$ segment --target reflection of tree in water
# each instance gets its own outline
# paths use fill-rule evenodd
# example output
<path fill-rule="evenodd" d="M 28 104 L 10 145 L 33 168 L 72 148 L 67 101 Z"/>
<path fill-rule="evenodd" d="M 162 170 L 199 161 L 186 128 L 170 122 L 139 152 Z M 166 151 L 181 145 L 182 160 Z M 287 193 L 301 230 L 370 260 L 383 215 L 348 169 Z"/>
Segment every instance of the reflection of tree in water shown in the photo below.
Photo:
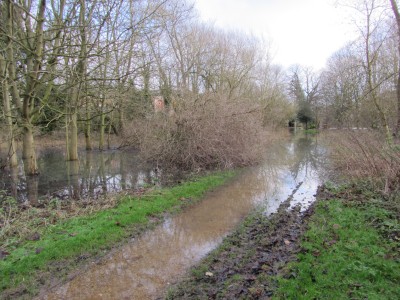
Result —
<path fill-rule="evenodd" d="M 324 150 L 322 146 L 318 144 L 318 140 L 317 137 L 303 136 L 305 137 L 300 137 L 294 140 L 293 145 L 293 150 L 295 158 L 291 167 L 290 168 L 293 177 L 297 178 L 301 172 L 304 172 L 306 177 L 311 175 L 311 173 L 319 169 L 323 163 L 324 155 Z"/>
<path fill-rule="evenodd" d="M 8 170 L 4 170 L 0 175 L 1 189 L 5 191 L 7 195 L 12 196 L 22 203 L 33 205 L 43 204 L 52 198 L 77 200 L 94 199 L 112 192 L 116 192 L 127 189 L 135 189 L 143 185 L 150 184 L 154 184 L 160 182 L 160 172 L 155 172 L 153 166 L 147 166 L 140 163 L 135 153 L 119 151 L 99 152 L 94 151 L 80 153 L 79 161 L 67 162 L 62 152 L 57 150 L 52 150 L 48 151 L 43 151 L 41 156 L 38 161 L 40 174 L 37 176 L 25 176 L 22 162 L 18 169 Z"/>
<path fill-rule="evenodd" d="M 182 179 L 174 177 L 174 173 L 168 173 L 164 170 L 155 169 L 154 166 L 147 166 L 140 163 L 135 153 L 118 151 L 100 152 L 92 151 L 80 153 L 79 161 L 73 162 L 66 162 L 62 152 L 55 150 L 50 150 L 42 153 L 38 161 L 40 173 L 38 176 L 24 176 L 22 166 L 12 172 L 0 174 L 0 179 L 3 189 L 7 190 L 7 194 L 16 197 L 18 201 L 38 205 L 40 198 L 46 198 L 73 199 L 83 201 L 87 199 L 95 199 L 113 192 L 129 189 L 136 189 L 146 185 L 163 184 Z M 289 167 L 291 174 L 295 179 L 305 169 L 306 175 L 319 167 L 324 154 L 315 138 L 303 137 L 295 137 L 292 141 L 284 140 L 271 145 L 266 150 L 265 162 L 258 172 L 258 176 L 264 178 L 264 183 L 273 186 L 283 176 L 282 169 Z"/>
<path fill-rule="evenodd" d="M 266 155 L 264 161 L 260 170 L 260 175 L 265 177 L 272 178 L 278 178 L 283 165 L 291 162 L 292 158 L 287 146 L 287 141 L 282 141 L 273 144 L 269 146 L 266 150 Z"/>
<path fill-rule="evenodd" d="M 81 198 L 81 191 L 79 181 L 79 161 L 69 161 L 68 163 L 67 161 L 67 166 L 68 186 L 68 192 L 70 196 L 71 199 L 78 200 Z"/>
<path fill-rule="evenodd" d="M 39 199 L 39 177 L 36 175 L 28 175 L 30 176 L 24 174 L 24 169 L 13 168 L 3 173 L 1 177 L 2 185 L 2 190 L 7 192 L 4 195 L 10 196 L 18 200 L 17 201 L 26 205 L 36 206 L 40 206 Z M 0 207 L 1 205 L 3 199 L 0 199 Z M 24 191 L 23 195 L 21 195 L 21 191 Z"/>
<path fill-rule="evenodd" d="M 106 195 L 110 192 L 114 192 L 126 189 L 131 187 L 127 179 L 130 175 L 133 178 L 137 178 L 137 174 L 140 170 L 138 168 L 132 167 L 132 161 L 129 160 L 127 155 L 118 152 L 106 153 L 101 152 L 97 153 L 89 152 L 83 157 L 83 161 L 79 177 L 81 194 L 83 198 L 96 198 L 101 195 Z"/>
<path fill-rule="evenodd" d="M 278 142 L 270 146 L 266 151 L 266 155 L 265 162 L 260 170 L 260 176 L 263 176 L 269 180 L 278 179 L 282 174 L 283 169 L 288 168 L 290 172 L 291 177 L 296 180 L 302 172 L 306 177 L 311 175 L 322 166 L 325 155 L 326 157 L 324 148 L 320 145 L 318 143 L 317 137 L 303 136 L 296 136 L 290 141 L 284 141 Z"/>
<path fill-rule="evenodd" d="M 38 188 L 39 184 L 39 180 L 38 176 L 34 175 L 36 176 L 28 175 L 30 176 L 26 176 L 26 180 L 27 186 L 26 184 L 27 192 L 27 201 L 30 205 L 35 206 L 39 206 Z"/>

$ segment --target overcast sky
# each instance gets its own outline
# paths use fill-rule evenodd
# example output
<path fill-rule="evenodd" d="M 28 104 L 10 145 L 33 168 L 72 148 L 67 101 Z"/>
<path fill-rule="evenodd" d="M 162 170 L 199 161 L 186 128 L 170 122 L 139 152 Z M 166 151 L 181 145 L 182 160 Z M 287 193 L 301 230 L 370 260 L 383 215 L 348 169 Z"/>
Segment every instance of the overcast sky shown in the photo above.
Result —
<path fill-rule="evenodd" d="M 194 0 L 195 5 L 203 20 L 213 22 L 216 26 L 231 29 L 237 29 L 264 37 L 272 46 L 271 51 L 273 62 L 288 67 L 295 64 L 310 66 L 317 70 L 324 66 L 327 58 L 353 37 L 348 14 L 343 7 L 336 7 L 333 0 Z"/>

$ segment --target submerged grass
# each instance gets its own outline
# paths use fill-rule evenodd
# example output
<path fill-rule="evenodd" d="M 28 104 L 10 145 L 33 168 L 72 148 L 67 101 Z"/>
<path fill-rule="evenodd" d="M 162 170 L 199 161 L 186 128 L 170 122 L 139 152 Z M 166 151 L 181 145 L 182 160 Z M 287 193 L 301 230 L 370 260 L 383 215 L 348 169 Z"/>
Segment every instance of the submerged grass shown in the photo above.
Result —
<path fill-rule="evenodd" d="M 336 190 L 330 195 L 329 200 L 319 202 L 302 242 L 302 250 L 298 257 L 298 261 L 290 265 L 286 276 L 279 278 L 279 288 L 274 297 L 279 299 L 400 299 L 400 290 L 398 284 L 400 280 L 400 228 L 398 212 L 398 199 L 383 199 L 382 196 L 370 191 L 364 187 L 354 185 L 343 189 Z"/>
<path fill-rule="evenodd" d="M 173 187 L 151 191 L 139 197 L 133 197 L 127 196 L 120 199 L 119 203 L 116 207 L 84 216 L 80 216 L 51 225 L 36 233 L 30 240 L 26 240 L 13 248 L 5 249 L 9 255 L 4 259 L 0 261 L 0 298 L 11 298 L 23 294 L 34 294 L 37 290 L 37 284 L 59 272 L 58 277 L 62 272 L 63 267 L 70 268 L 71 263 L 77 263 L 89 257 L 94 257 L 103 251 L 111 248 L 125 239 L 137 234 L 142 229 L 148 225 L 150 220 L 160 220 L 162 213 L 177 211 L 199 199 L 207 191 L 223 183 L 234 175 L 234 172 L 223 172 L 210 175 Z"/>
<path fill-rule="evenodd" d="M 315 135 L 319 133 L 319 130 L 314 128 L 312 129 L 304 129 L 303 132 L 304 134 Z"/>

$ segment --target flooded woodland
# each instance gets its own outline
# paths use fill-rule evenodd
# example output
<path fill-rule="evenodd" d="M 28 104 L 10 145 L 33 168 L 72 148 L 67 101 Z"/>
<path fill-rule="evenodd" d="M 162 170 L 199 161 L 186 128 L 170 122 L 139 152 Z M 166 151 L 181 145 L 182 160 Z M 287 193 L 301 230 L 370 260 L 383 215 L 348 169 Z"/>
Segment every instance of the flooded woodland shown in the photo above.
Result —
<path fill-rule="evenodd" d="M 218 245 L 227 234 L 251 211 L 258 207 L 262 207 L 263 212 L 268 215 L 276 211 L 289 196 L 293 197 L 292 206 L 301 205 L 304 210 L 314 201 L 317 188 L 323 179 L 323 169 L 326 157 L 326 150 L 315 137 L 295 136 L 266 149 L 266 160 L 258 167 L 248 169 L 231 182 L 210 193 L 198 204 L 175 217 L 169 218 L 156 228 L 137 239 L 131 241 L 121 248 L 114 251 L 98 264 L 91 266 L 64 285 L 54 287 L 50 293 L 42 295 L 43 299 L 155 299 L 163 294 L 170 284 L 177 280 L 192 266 Z"/>
<path fill-rule="evenodd" d="M 275 45 L 267 38 L 237 30 L 225 29 L 202 19 L 197 9 L 198 1 L 174 0 L 84 1 L 6 0 L 0 4 L 0 299 L 156 299 L 164 297 L 190 299 L 257 299 L 275 296 L 279 298 L 378 298 L 384 292 L 388 299 L 400 299 L 391 282 L 399 282 L 400 156 L 400 14 L 396 1 L 355 0 L 349 5 L 338 5 L 352 12 L 340 22 L 353 24 L 351 41 L 338 47 L 320 69 L 298 64 L 284 67 L 274 62 Z M 295 16 L 301 11 L 292 6 Z"/>
<path fill-rule="evenodd" d="M 57 149 L 44 149 L 38 159 L 38 176 L 26 176 L 23 170 L 22 160 L 18 167 L 1 173 L 0 180 L 2 185 L 0 189 L 16 199 L 19 203 L 33 206 L 37 206 L 52 199 L 64 200 L 66 201 L 95 199 L 99 197 L 106 197 L 121 191 L 138 189 L 148 185 L 160 184 L 161 175 L 157 169 L 140 161 L 137 155 L 137 151 L 132 150 L 84 151 L 79 152 L 79 161 L 66 161 L 64 151 Z"/>

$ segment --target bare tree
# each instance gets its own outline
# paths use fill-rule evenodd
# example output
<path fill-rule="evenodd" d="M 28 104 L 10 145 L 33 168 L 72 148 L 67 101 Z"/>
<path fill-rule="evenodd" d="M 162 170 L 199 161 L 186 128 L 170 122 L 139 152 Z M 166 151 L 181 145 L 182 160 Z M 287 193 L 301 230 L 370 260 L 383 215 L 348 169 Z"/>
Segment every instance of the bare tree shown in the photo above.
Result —
<path fill-rule="evenodd" d="M 359 58 L 354 51 L 353 44 L 350 43 L 332 55 L 329 59 L 326 68 L 321 76 L 321 90 L 324 107 L 324 115 L 323 115 L 325 126 L 332 125 L 336 127 L 340 127 L 344 126 L 349 127 L 357 127 L 369 125 L 371 117 L 363 113 L 368 106 L 364 99 L 363 95 L 365 90 L 365 73 Z"/>
<path fill-rule="evenodd" d="M 41 80 L 41 69 L 44 57 L 44 19 L 46 7 L 46 0 L 40 0 L 35 7 L 31 1 L 24 1 L 18 4 L 11 0 L 7 0 L 4 5 L 5 9 L 4 17 L 5 29 L 6 53 L 6 60 L 8 64 L 8 81 L 13 102 L 18 112 L 18 121 L 23 133 L 23 157 L 25 165 L 25 172 L 30 175 L 38 173 L 34 141 L 34 129 L 33 118 L 39 111 L 37 104 L 38 91 L 43 87 Z M 22 66 L 24 78 L 23 82 L 18 82 L 16 70 Z M 22 51 L 26 61 L 25 65 L 18 65 L 16 59 Z M 17 49 L 18 54 L 14 53 Z M 33 15 L 36 10 L 36 16 Z"/>
<path fill-rule="evenodd" d="M 396 0 L 390 0 L 391 7 L 396 20 L 397 28 L 397 33 L 398 53 L 398 57 L 399 57 L 398 61 L 399 67 L 398 65 L 397 84 L 397 89 L 396 87 L 397 95 L 397 124 L 395 129 L 395 133 L 397 137 L 398 136 L 400 132 L 400 15 L 398 7 Z"/>
<path fill-rule="evenodd" d="M 8 146 L 7 156 L 8 158 L 8 163 L 11 168 L 16 167 L 18 163 L 17 160 L 16 147 L 14 135 L 13 120 L 11 109 L 8 81 L 8 71 L 6 66 L 6 62 L 3 56 L 0 53 L 0 77 L 2 93 L 3 103 L 3 111 L 6 123 L 6 130 Z"/>
<path fill-rule="evenodd" d="M 354 53 L 359 59 L 359 64 L 363 70 L 363 76 L 365 81 L 364 90 L 361 97 L 365 103 L 370 102 L 372 108 L 370 118 L 372 120 L 376 114 L 378 122 L 373 126 L 382 128 L 388 143 L 392 144 L 392 137 L 390 117 L 390 98 L 388 95 L 393 76 L 393 65 L 390 58 L 391 54 L 388 50 L 390 37 L 392 31 L 388 23 L 389 19 L 388 14 L 389 9 L 388 2 L 381 0 L 349 0 L 344 2 L 356 12 L 353 20 L 359 33 L 359 38 L 354 43 L 355 46 Z"/>

